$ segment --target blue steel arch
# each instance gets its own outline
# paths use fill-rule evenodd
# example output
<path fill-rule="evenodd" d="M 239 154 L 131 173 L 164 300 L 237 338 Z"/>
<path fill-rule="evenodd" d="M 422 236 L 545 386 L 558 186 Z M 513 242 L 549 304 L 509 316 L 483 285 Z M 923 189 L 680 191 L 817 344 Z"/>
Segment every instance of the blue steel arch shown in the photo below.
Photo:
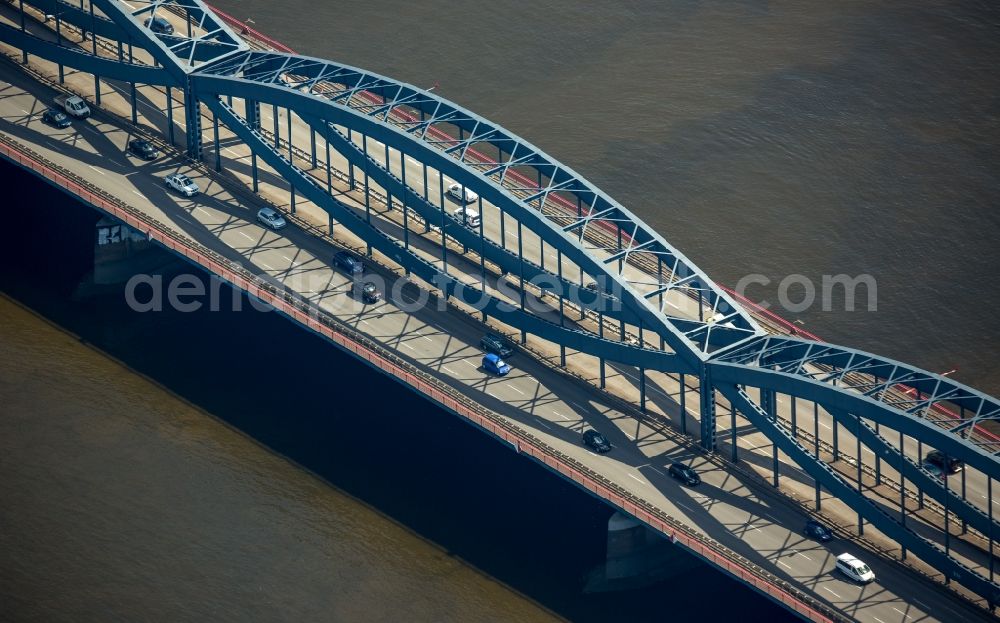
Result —
<path fill-rule="evenodd" d="M 86 20 L 101 36 L 142 45 L 162 67 L 108 61 L 31 37 L 11 27 L 0 27 L 0 38 L 50 60 L 118 79 L 183 88 L 190 118 L 197 117 L 199 99 L 297 189 L 351 228 L 358 235 L 429 282 L 442 279 L 444 290 L 454 292 L 465 286 L 363 222 L 278 152 L 249 121 L 240 117 L 223 99 L 236 97 L 288 107 L 314 127 L 335 131 L 337 125 L 359 131 L 401 151 L 423 156 L 436 168 L 518 218 L 592 275 L 604 275 L 620 286 L 627 309 L 621 318 L 640 322 L 666 339 L 675 352 L 637 347 L 557 325 L 517 310 L 502 310 L 495 301 L 488 310 L 544 338 L 612 360 L 651 369 L 698 374 L 702 384 L 703 419 L 713 408 L 712 392 L 717 389 L 796 463 L 886 534 L 991 602 L 1000 601 L 1000 588 L 882 512 L 818 458 L 809 454 L 775 416 L 773 394 L 777 391 L 821 404 L 838 422 L 853 427 L 858 437 L 929 495 L 950 505 L 955 513 L 981 531 L 995 533 L 996 522 L 940 485 L 866 424 L 863 419 L 897 430 L 965 461 L 993 478 L 998 476 L 998 438 L 977 432 L 977 424 L 1000 419 L 1000 400 L 936 374 L 861 351 L 794 338 L 764 335 L 752 318 L 688 260 L 632 214 L 569 169 L 501 127 L 427 91 L 359 69 L 319 59 L 251 50 L 198 0 L 133 0 L 130 8 L 115 0 L 93 0 L 105 16 L 83 14 L 61 0 L 35 0 L 32 5 L 58 8 L 66 21 L 86 29 Z M 649 299 L 668 291 L 694 292 L 713 311 L 709 320 L 668 316 Z M 144 17 L 165 9 L 181 12 L 198 23 L 196 36 L 156 37 L 141 25 Z M 654 282 L 639 282 L 623 274 L 630 257 L 654 257 L 667 279 L 658 271 Z M 612 225 L 618 230 L 618 246 L 584 245 L 585 233 L 594 221 Z M 576 198 L 577 216 L 555 211 L 554 199 Z M 499 156 L 491 163 L 475 155 L 476 147 L 495 149 Z M 750 399 L 746 387 L 760 387 L 763 406 Z M 526 185 L 520 169 L 533 170 L 537 182 Z M 391 184 L 390 171 L 380 179 Z M 629 242 L 621 246 L 623 228 Z"/>

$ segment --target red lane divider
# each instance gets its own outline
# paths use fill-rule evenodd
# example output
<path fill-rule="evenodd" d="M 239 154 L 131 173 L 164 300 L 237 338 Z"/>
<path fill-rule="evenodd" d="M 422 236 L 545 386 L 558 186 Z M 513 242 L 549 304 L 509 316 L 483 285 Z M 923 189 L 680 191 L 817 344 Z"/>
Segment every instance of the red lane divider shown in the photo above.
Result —
<path fill-rule="evenodd" d="M 727 286 L 717 283 L 719 287 L 745 305 L 753 308 L 763 315 L 786 327 L 796 336 L 802 336 L 818 342 L 826 341 L 811 332 L 799 328 L 789 321 L 751 301 Z M 292 48 L 264 34 L 225 12 L 211 5 L 206 5 L 232 27 L 238 28 L 243 35 L 248 35 L 282 52 L 295 53 Z M 515 178 L 526 188 L 541 190 L 535 181 L 516 171 L 510 171 L 508 175 Z M 429 127 L 428 132 L 440 140 L 458 144 L 458 139 L 435 127 Z M 548 198 L 568 210 L 576 211 L 577 206 L 560 195 L 553 193 Z M 472 148 L 467 151 L 475 156 L 481 164 L 496 165 L 497 161 Z M 1000 436 L 985 429 L 973 426 L 970 434 L 980 433 L 987 436 L 993 441 L 1000 442 Z M 931 408 L 954 419 L 961 419 L 959 414 L 945 407 L 935 404 Z M 384 103 L 384 98 L 364 90 L 361 95 L 376 104 Z M 394 110 L 393 113 L 412 123 L 419 118 L 402 110 Z M 595 224 L 609 231 L 614 231 L 617 235 L 617 230 L 613 224 L 604 220 L 598 220 Z M 899 384 L 900 391 L 912 396 L 917 392 L 914 388 Z M 631 236 L 623 230 L 622 235 L 623 240 L 631 241 Z M 590 214 L 589 207 L 583 214 Z"/>
<path fill-rule="evenodd" d="M 1 141 L 0 152 L 13 161 L 107 212 L 166 247 L 220 276 L 238 288 L 264 301 L 383 371 L 392 375 L 451 410 L 514 446 L 518 452 L 528 455 L 668 536 L 674 543 L 678 542 L 799 614 L 812 620 L 824 623 L 833 623 L 833 619 L 760 575 L 756 574 L 707 544 L 680 524 L 674 525 L 653 514 L 638 504 L 559 458 L 532 438 L 515 432 L 476 411 L 412 372 L 318 320 L 315 316 L 243 274 L 234 271 L 224 263 L 199 251 L 188 242 L 154 221 L 140 218 L 129 209 L 96 193 L 38 159 Z"/>

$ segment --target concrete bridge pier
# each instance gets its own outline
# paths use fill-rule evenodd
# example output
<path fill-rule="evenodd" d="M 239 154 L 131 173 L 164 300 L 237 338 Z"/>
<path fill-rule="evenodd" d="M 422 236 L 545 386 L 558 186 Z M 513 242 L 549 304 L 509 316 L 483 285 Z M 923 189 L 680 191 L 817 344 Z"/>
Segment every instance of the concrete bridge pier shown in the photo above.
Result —
<path fill-rule="evenodd" d="M 699 563 L 692 557 L 683 553 L 666 538 L 650 530 L 633 518 L 616 511 L 608 520 L 606 561 L 589 572 L 584 592 L 607 592 L 637 589 L 645 587 L 696 567 Z"/>

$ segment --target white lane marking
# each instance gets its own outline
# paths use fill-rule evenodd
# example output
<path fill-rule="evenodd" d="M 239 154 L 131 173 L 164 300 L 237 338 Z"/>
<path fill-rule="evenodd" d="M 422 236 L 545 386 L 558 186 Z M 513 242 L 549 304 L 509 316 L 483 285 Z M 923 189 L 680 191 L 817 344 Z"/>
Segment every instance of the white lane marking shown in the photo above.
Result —
<path fill-rule="evenodd" d="M 829 430 L 832 428 L 828 425 L 822 422 L 819 422 L 819 425 Z"/>
<path fill-rule="evenodd" d="M 902 615 L 908 619 L 912 619 L 913 617 L 900 610 L 897 608 L 893 607 L 892 609 L 898 613 Z"/>
<path fill-rule="evenodd" d="M 19 109 L 25 114 L 28 114 L 28 111 L 22 108 L 23 109 Z"/>
<path fill-rule="evenodd" d="M 561 413 L 556 411 L 552 411 L 553 414 L 563 419 L 569 421 L 567 420 L 571 419 Z"/>
<path fill-rule="evenodd" d="M 414 348 L 406 342 L 403 342 L 402 345 L 407 348 L 411 350 L 414 350 Z"/>
<path fill-rule="evenodd" d="M 522 395 L 525 395 L 524 392 L 519 389 L 515 386 L 511 385 L 510 388 Z"/>
<path fill-rule="evenodd" d="M 136 190 L 132 190 L 133 193 L 141 197 L 143 196 L 143 194 Z"/>
<path fill-rule="evenodd" d="M 478 366 L 467 360 L 462 360 L 462 362 L 466 364 L 475 369 L 478 369 Z"/>
<path fill-rule="evenodd" d="M 453 375 L 456 374 L 456 373 L 447 366 L 446 365 L 442 365 L 442 369 Z"/>
<path fill-rule="evenodd" d="M 912 599 L 913 603 L 922 608 L 926 610 L 927 610 L 928 607 L 926 605 L 915 599 Z"/>
<path fill-rule="evenodd" d="M 680 307 L 669 300 L 666 300 L 665 298 L 665 303 L 676 309 L 680 309 Z"/>
<path fill-rule="evenodd" d="M 663 472 L 656 468 L 657 467 L 649 466 L 650 470 L 651 469 L 662 476 L 664 476 Z"/>
<path fill-rule="evenodd" d="M 547 424 L 540 418 L 538 418 L 539 422 L 538 423 L 547 429 L 551 430 L 551 427 Z"/>
<path fill-rule="evenodd" d="M 695 512 L 691 508 L 684 504 L 680 502 L 674 501 L 674 504 L 686 510 L 691 513 Z"/>
<path fill-rule="evenodd" d="M 827 586 L 823 586 L 823 588 L 840 600 L 841 596 Z"/>
<path fill-rule="evenodd" d="M 362 319 L 361 322 L 362 324 L 367 325 L 370 323 L 366 320 Z"/>
<path fill-rule="evenodd" d="M 102 175 L 105 175 L 105 173 L 97 168 L 91 165 L 87 165 L 88 167 Z"/>
<path fill-rule="evenodd" d="M 630 473 L 627 474 L 627 475 L 637 481 L 637 482 L 644 483 L 644 481 L 636 476 Z"/>
<path fill-rule="evenodd" d="M 803 557 L 807 559 L 808 560 L 812 561 L 812 559 L 808 556 L 807 555 L 800 552 L 799 551 L 798 555 Z"/>
<path fill-rule="evenodd" d="M 884 621 L 883 621 L 877 617 L 876 618 L 873 614 L 872 618 L 879 623 L 884 623 Z"/>
<path fill-rule="evenodd" d="M 234 156 L 240 156 L 237 153 L 229 148 L 224 148 L 224 151 Z"/>
<path fill-rule="evenodd" d="M 253 238 L 249 235 L 244 232 L 240 231 L 239 233 L 249 240 L 253 240 Z"/>
<path fill-rule="evenodd" d="M 787 564 L 780 560 L 778 560 L 777 563 L 778 564 L 788 569 L 791 569 L 791 567 Z"/>
<path fill-rule="evenodd" d="M 259 261 L 258 264 L 259 264 L 263 267 L 268 270 L 275 270 L 271 266 L 261 261 Z"/>

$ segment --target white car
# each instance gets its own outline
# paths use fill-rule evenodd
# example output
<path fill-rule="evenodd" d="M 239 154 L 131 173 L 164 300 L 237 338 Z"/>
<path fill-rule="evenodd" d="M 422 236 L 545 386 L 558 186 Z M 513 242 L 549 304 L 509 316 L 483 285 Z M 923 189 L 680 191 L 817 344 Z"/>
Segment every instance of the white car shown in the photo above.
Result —
<path fill-rule="evenodd" d="M 456 183 L 454 183 L 449 185 L 447 193 L 449 195 L 457 202 L 466 204 L 473 203 L 479 200 L 478 194 L 464 187 L 464 200 L 463 197 L 463 186 Z"/>
<path fill-rule="evenodd" d="M 177 192 L 187 197 L 193 196 L 199 193 L 199 188 L 191 179 L 184 175 L 179 173 L 175 173 L 165 177 L 165 182 L 168 187 L 173 189 Z"/>
<path fill-rule="evenodd" d="M 283 228 L 288 224 L 280 213 L 273 209 L 266 206 L 257 212 L 257 221 L 273 230 L 278 230 Z"/>
<path fill-rule="evenodd" d="M 848 553 L 844 553 L 837 556 L 836 563 L 836 568 L 851 580 L 862 583 L 869 583 L 875 580 L 875 575 L 867 565 Z"/>
<path fill-rule="evenodd" d="M 480 216 L 478 212 L 467 207 L 462 206 L 453 212 L 454 217 L 460 222 L 471 228 L 476 228 L 480 226 Z"/>

